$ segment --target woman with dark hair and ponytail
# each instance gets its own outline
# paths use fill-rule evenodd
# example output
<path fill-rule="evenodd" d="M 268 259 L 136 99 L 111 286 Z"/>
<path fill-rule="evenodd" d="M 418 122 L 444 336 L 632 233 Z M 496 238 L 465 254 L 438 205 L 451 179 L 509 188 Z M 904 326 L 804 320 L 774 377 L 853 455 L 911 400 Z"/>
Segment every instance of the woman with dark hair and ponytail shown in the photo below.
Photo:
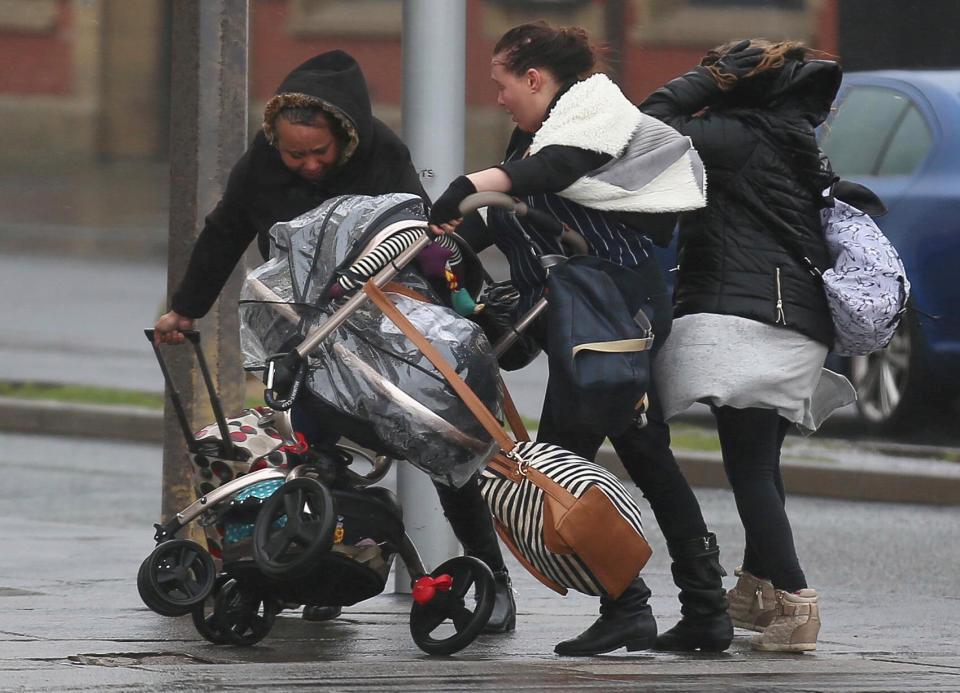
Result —
<path fill-rule="evenodd" d="M 750 641 L 755 650 L 796 652 L 815 649 L 820 625 L 818 594 L 808 586 L 795 549 L 780 469 L 780 450 L 791 423 L 812 431 L 836 408 L 853 400 L 853 390 L 844 378 L 821 368 L 833 340 L 833 326 L 821 282 L 810 275 L 791 246 L 822 270 L 830 265 L 819 213 L 833 202 L 827 194 L 835 179 L 818 147 L 814 129 L 827 118 L 842 77 L 837 62 L 814 59 L 802 44 L 755 39 L 725 44 L 708 52 L 698 67 L 654 92 L 640 107 L 688 136 L 701 154 L 711 180 L 708 206 L 681 218 L 673 330 L 653 367 L 667 419 L 698 401 L 709 403 L 715 416 L 724 464 L 745 532 L 745 551 L 736 586 L 728 594 L 733 624 L 762 633 Z"/>
<path fill-rule="evenodd" d="M 664 246 L 670 242 L 677 212 L 705 205 L 704 182 L 698 158 L 687 140 L 657 120 L 643 115 L 600 70 L 602 51 L 591 45 L 585 31 L 577 27 L 557 29 L 543 23 L 519 25 L 506 33 L 495 46 L 490 75 L 498 90 L 498 102 L 517 123 L 501 165 L 456 178 L 433 207 L 430 219 L 436 232 L 452 231 L 460 224 L 458 205 L 469 194 L 480 191 L 503 191 L 521 199 L 530 207 L 549 214 L 584 236 L 590 253 L 636 271 L 639 280 L 664 287 L 653 299 L 657 307 L 653 322 L 657 345 L 668 335 L 671 317 L 670 302 L 659 267 L 652 256 L 651 238 Z M 623 648 L 722 651 L 729 646 L 734 631 L 727 613 L 716 537 L 707 530 L 697 501 L 669 449 L 669 431 L 659 415 L 656 393 L 652 392 L 647 425 L 635 422 L 625 431 L 611 432 L 611 440 L 626 469 L 649 502 L 668 543 L 683 613 L 680 623 L 657 639 L 657 627 L 648 602 L 650 591 L 639 576 L 619 598 L 600 597 L 600 616 L 583 634 L 555 646 L 560 655 L 594 655 Z M 538 256 L 563 253 L 559 239 L 528 223 L 511 221 L 502 210 L 490 208 L 487 221 L 494 241 L 508 259 L 512 280 L 520 294 L 520 314 L 540 298 L 547 275 Z M 565 403 L 553 399 L 549 382 L 537 441 L 555 444 L 592 461 L 605 436 L 560 425 L 557 415 Z"/>

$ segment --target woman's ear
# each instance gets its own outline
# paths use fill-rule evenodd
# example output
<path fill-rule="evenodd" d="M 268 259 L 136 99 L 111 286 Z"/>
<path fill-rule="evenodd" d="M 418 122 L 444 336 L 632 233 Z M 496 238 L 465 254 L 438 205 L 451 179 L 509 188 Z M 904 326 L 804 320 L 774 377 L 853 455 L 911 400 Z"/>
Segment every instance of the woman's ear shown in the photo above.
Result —
<path fill-rule="evenodd" d="M 543 75 L 537 68 L 529 68 L 525 74 L 525 79 L 528 87 L 533 94 L 537 92 L 543 87 Z"/>

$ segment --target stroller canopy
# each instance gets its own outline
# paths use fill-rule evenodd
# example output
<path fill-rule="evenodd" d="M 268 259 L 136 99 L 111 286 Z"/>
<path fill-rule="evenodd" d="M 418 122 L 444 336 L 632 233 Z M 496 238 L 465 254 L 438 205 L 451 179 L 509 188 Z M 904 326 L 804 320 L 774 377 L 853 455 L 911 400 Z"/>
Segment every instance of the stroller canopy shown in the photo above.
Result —
<path fill-rule="evenodd" d="M 459 486 L 485 465 L 498 447 L 431 363 L 377 308 L 366 302 L 309 356 L 304 396 L 312 399 L 308 408 L 321 413 L 330 430 L 378 452 L 407 460 L 443 483 Z M 271 232 L 271 258 L 247 276 L 240 299 L 241 342 L 247 370 L 263 370 L 267 356 L 287 351 L 343 305 L 343 300 L 329 300 L 330 288 L 347 269 L 377 250 L 387 239 L 426 233 L 426 219 L 421 198 L 408 194 L 376 196 L 340 196 L 297 218 L 274 226 Z M 480 327 L 439 303 L 436 293 L 412 262 L 395 280 L 425 299 L 390 293 L 397 306 L 455 368 L 493 413 L 499 417 L 502 398 L 495 359 Z"/>

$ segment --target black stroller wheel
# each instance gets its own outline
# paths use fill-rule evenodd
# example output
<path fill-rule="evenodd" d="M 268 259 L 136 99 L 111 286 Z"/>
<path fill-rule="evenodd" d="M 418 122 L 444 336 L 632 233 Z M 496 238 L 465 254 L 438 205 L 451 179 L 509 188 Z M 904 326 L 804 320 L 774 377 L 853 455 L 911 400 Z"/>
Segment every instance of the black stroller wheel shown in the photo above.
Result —
<path fill-rule="evenodd" d="M 288 481 L 266 500 L 259 512 L 255 524 L 253 543 L 253 555 L 258 568 L 268 576 L 278 578 L 292 578 L 302 576 L 312 568 L 320 556 L 329 551 L 333 543 L 334 517 L 333 499 L 328 489 L 322 483 L 310 478 L 302 477 Z"/>
<path fill-rule="evenodd" d="M 205 549 L 195 542 L 183 539 L 176 539 L 159 544 L 143 563 L 138 573 L 138 590 L 145 604 L 161 615 L 178 616 L 188 614 L 195 605 L 204 601 L 213 587 L 216 571 L 213 559 Z"/>
<path fill-rule="evenodd" d="M 152 554 L 147 556 L 141 564 L 137 576 L 137 583 L 138 591 L 142 600 L 147 607 L 159 615 L 173 617 L 182 616 L 190 610 L 188 609 L 171 607 L 161 600 L 159 595 L 150 587 L 149 573 L 153 557 Z"/>
<path fill-rule="evenodd" d="M 204 602 L 194 606 L 191 612 L 191 616 L 195 627 L 199 634 L 206 640 L 214 644 L 226 644 L 230 641 L 222 634 L 219 623 L 216 618 L 215 613 L 216 598 L 219 594 L 224 584 L 231 579 L 227 575 L 222 574 L 216 577 L 213 589 Z"/>
<path fill-rule="evenodd" d="M 280 610 L 277 601 L 272 598 L 261 595 L 253 589 L 243 585 L 235 579 L 230 579 L 223 586 L 216 597 L 213 618 L 218 631 L 224 642 L 238 646 L 252 646 L 264 638 L 270 631 Z"/>
<path fill-rule="evenodd" d="M 474 641 L 488 621 L 494 607 L 495 587 L 493 575 L 489 567 L 482 561 L 474 557 L 464 556 L 448 560 L 430 574 L 435 578 L 447 573 L 453 580 L 452 585 L 448 591 L 437 590 L 432 599 L 422 604 L 415 601 L 411 609 L 410 626 L 412 636 L 416 644 L 425 652 L 432 655 L 450 655 L 462 649 Z M 475 587 L 475 602 L 472 611 L 467 604 L 467 597 L 471 587 Z M 446 637 L 436 637 L 438 629 L 442 626 L 449 630 L 451 624 L 454 633 Z"/>

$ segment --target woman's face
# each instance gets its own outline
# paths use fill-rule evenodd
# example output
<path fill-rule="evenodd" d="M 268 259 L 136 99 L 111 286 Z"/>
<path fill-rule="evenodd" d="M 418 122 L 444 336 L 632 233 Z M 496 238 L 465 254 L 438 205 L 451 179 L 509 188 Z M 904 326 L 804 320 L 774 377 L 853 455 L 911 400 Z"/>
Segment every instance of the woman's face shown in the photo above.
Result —
<path fill-rule="evenodd" d="M 497 103 L 511 115 L 514 122 L 525 132 L 536 132 L 542 124 L 545 114 L 546 105 L 552 100 L 552 96 L 544 103 L 541 86 L 541 75 L 546 74 L 541 71 L 529 70 L 524 75 L 517 75 L 511 72 L 497 59 L 501 56 L 494 56 L 491 66 L 491 78 L 496 85 L 498 92 Z"/>
<path fill-rule="evenodd" d="M 311 125 L 291 123 L 281 116 L 277 119 L 275 127 L 277 140 L 276 145 L 285 166 L 290 170 L 306 180 L 317 183 L 334 167 L 339 158 L 340 146 L 329 127 L 322 119 Z"/>

